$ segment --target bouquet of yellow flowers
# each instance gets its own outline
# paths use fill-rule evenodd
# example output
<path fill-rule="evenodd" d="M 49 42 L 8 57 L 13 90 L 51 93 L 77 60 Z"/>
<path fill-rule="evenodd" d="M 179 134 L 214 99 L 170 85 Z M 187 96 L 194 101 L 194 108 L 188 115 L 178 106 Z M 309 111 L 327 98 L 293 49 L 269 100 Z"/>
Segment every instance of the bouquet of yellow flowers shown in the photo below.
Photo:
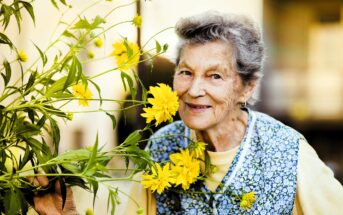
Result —
<path fill-rule="evenodd" d="M 138 63 L 149 61 L 167 50 L 167 44 L 162 45 L 157 42 L 155 48 L 147 52 L 143 51 L 146 44 L 141 47 L 124 37 L 113 43 L 113 51 L 105 56 L 115 59 L 116 67 L 107 69 L 92 76 L 86 75 L 83 68 L 85 61 L 80 56 L 82 51 L 87 51 L 88 61 L 97 60 L 92 48 L 102 48 L 107 33 L 115 27 L 127 23 L 134 24 L 138 29 L 142 22 L 142 18 L 138 15 L 129 20 L 117 23 L 108 23 L 108 17 L 118 9 L 136 3 L 134 2 L 118 6 L 109 1 L 96 1 L 87 7 L 70 22 L 63 21 L 63 15 L 59 23 L 63 29 L 62 33 L 44 49 L 34 45 L 39 55 L 37 59 L 31 60 L 24 50 L 19 50 L 5 31 L 11 20 L 16 20 L 20 32 L 22 20 L 22 13 L 27 12 L 35 23 L 34 1 L 14 0 L 9 3 L 0 1 L 0 22 L 4 30 L 0 31 L 0 44 L 1 50 L 7 49 L 12 53 L 8 58 L 3 60 L 0 69 L 2 79 L 0 101 L 0 212 L 9 215 L 26 214 L 32 202 L 34 193 L 45 192 L 49 191 L 50 187 L 35 187 L 31 181 L 32 177 L 47 176 L 52 187 L 55 181 L 60 181 L 62 198 L 66 199 L 66 186 L 77 186 L 91 190 L 94 194 L 94 201 L 100 183 L 115 180 L 130 180 L 135 172 L 145 169 L 152 164 L 148 153 L 138 147 L 138 143 L 146 140 L 141 140 L 141 132 L 149 129 L 150 124 L 154 119 L 157 124 L 164 121 L 169 121 L 176 112 L 178 107 L 177 95 L 168 86 L 161 84 L 148 90 L 141 84 L 135 70 Z M 116 121 L 115 116 L 101 107 L 104 102 L 113 102 L 121 104 L 126 101 L 103 98 L 101 88 L 94 79 L 114 71 L 120 72 L 122 83 L 125 89 L 130 92 L 133 99 L 129 101 L 132 106 L 142 105 L 146 107 L 143 116 L 147 118 L 148 125 L 143 129 L 137 130 L 130 134 L 122 144 L 107 151 L 103 150 L 96 137 L 94 146 L 65 152 L 59 154 L 60 132 L 59 120 L 69 121 L 73 119 L 73 112 L 64 109 L 65 105 L 75 100 L 82 106 L 88 106 L 90 102 L 98 102 L 99 106 L 98 111 L 103 113 L 110 117 L 115 128 Z M 132 174 L 124 178 L 112 178 L 107 167 L 108 162 L 115 156 L 130 160 L 135 164 Z M 88 18 L 83 14 L 97 4 L 107 4 L 111 8 L 107 14 Z M 118 193 L 115 188 L 105 184 L 109 191 L 109 202 L 112 207 L 111 213 L 114 214 Z M 50 0 L 57 9 L 72 7 L 64 0 Z M 143 92 L 142 100 L 135 100 L 138 88 Z M 66 50 L 57 49 L 60 44 L 66 45 Z M 15 76 L 19 70 L 20 76 L 16 81 Z M 147 99 L 150 93 L 154 98 Z M 141 55 L 147 56 L 142 60 Z M 30 66 L 26 64 L 33 62 Z"/>

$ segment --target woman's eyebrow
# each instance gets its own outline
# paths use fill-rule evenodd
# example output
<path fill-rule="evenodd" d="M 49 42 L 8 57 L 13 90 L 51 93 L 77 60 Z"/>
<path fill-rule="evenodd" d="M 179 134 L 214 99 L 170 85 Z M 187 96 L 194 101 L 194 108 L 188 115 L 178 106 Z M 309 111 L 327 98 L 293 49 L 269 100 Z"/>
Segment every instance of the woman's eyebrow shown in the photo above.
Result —
<path fill-rule="evenodd" d="M 180 68 L 181 67 L 185 67 L 191 70 L 195 70 L 188 64 L 186 63 L 188 62 L 183 61 L 179 63 L 177 67 Z"/>
<path fill-rule="evenodd" d="M 209 65 L 206 70 L 209 71 L 217 70 L 220 69 L 220 71 L 222 67 L 218 64 L 211 64 L 213 65 Z"/>

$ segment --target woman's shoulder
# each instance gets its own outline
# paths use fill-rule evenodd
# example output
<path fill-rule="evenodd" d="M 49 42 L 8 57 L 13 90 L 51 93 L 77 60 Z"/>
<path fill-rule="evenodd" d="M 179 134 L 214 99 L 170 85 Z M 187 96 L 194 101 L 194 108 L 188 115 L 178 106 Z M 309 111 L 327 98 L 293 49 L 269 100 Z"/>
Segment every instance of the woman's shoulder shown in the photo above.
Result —
<path fill-rule="evenodd" d="M 182 121 L 176 121 L 163 127 L 156 131 L 150 138 L 147 148 L 150 152 L 153 160 L 160 162 L 167 161 L 169 158 L 169 154 L 175 152 L 181 148 L 185 148 L 188 143 L 189 134 L 189 130 Z"/>
<path fill-rule="evenodd" d="M 289 138 L 299 140 L 304 137 L 303 136 L 303 135 L 293 128 L 289 126 L 269 115 L 268 114 L 256 111 L 252 111 L 255 113 L 256 117 L 256 129 L 261 133 L 265 133 L 274 134 L 272 135 L 279 138 L 282 137 Z"/>

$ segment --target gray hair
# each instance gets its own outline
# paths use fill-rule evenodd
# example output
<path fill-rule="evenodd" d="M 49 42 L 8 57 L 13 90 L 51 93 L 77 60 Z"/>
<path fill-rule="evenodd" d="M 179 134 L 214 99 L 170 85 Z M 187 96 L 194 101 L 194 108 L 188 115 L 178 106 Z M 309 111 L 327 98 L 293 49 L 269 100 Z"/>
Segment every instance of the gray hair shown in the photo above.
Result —
<path fill-rule="evenodd" d="M 259 28 L 253 21 L 246 17 L 241 15 L 227 14 L 221 14 L 216 11 L 210 11 L 197 15 L 180 19 L 176 25 L 176 32 L 180 39 L 177 51 L 176 65 L 178 65 L 180 60 L 180 55 L 183 47 L 187 44 L 202 44 L 217 40 L 227 41 L 233 51 L 232 62 L 232 66 L 242 79 L 243 84 L 246 84 L 253 80 L 258 80 L 262 75 L 262 68 L 264 56 L 264 45 L 261 37 L 261 33 Z"/>

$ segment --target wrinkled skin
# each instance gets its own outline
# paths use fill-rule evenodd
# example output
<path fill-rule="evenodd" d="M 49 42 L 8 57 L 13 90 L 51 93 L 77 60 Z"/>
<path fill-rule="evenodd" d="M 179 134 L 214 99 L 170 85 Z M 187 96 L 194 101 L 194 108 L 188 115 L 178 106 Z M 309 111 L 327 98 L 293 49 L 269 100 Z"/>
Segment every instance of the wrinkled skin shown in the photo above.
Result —
<path fill-rule="evenodd" d="M 72 191 L 70 187 L 67 188 L 67 196 L 64 208 L 62 210 L 62 196 L 60 190 L 60 183 L 57 181 L 55 184 L 55 192 L 49 193 L 43 194 L 45 195 L 40 195 L 36 194 L 34 197 L 34 209 L 41 215 L 78 215 L 75 205 Z M 49 182 L 47 177 L 38 177 L 32 178 L 32 177 L 28 180 L 35 186 L 40 186 L 44 187 L 48 186 Z"/>
<path fill-rule="evenodd" d="M 251 97 L 256 85 L 254 81 L 244 84 L 239 75 L 232 67 L 232 50 L 229 44 L 220 40 L 200 44 L 186 44 L 182 49 L 180 56 L 180 60 L 175 72 L 173 86 L 179 97 L 179 114 L 184 123 L 190 128 L 195 130 L 199 139 L 203 140 L 210 145 L 208 149 L 215 151 L 226 151 L 240 144 L 246 129 L 248 116 L 247 112 L 241 109 L 241 104 L 246 102 Z"/>

